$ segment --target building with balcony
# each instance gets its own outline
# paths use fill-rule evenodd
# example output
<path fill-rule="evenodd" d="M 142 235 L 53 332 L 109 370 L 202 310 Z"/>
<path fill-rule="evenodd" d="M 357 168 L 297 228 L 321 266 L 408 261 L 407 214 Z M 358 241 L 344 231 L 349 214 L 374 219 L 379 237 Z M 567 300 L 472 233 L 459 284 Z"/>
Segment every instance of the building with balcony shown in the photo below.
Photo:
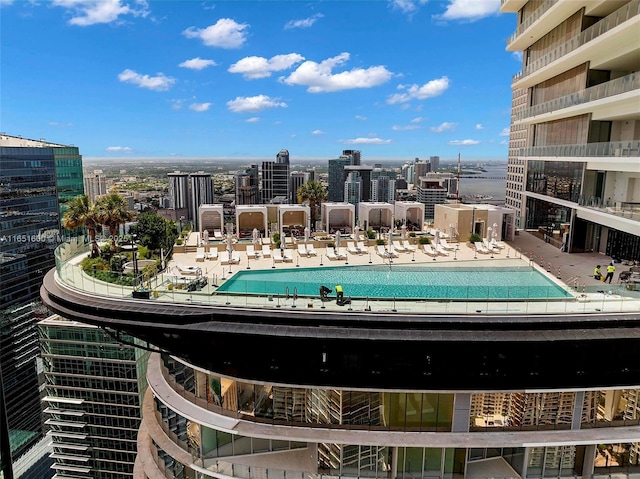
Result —
<path fill-rule="evenodd" d="M 507 43 L 507 50 L 523 52 L 522 71 L 513 78 L 513 100 L 506 205 L 518 211 L 516 227 L 544 232 L 557 247 L 569 252 L 597 251 L 617 259 L 640 260 L 640 44 L 637 33 L 640 28 L 640 2 L 636 0 L 625 1 L 551 0 L 544 1 L 502 0 L 501 11 L 516 13 L 517 28 Z"/>

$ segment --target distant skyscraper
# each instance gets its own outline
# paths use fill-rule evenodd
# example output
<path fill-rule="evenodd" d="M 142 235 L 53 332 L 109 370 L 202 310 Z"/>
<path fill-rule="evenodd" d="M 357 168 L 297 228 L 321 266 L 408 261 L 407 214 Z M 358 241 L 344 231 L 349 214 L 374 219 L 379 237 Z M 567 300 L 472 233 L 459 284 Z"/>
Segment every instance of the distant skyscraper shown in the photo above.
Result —
<path fill-rule="evenodd" d="M 357 166 L 361 164 L 361 151 L 357 150 L 343 150 L 342 155 L 342 156 L 346 156 L 351 158 L 351 165 Z"/>
<path fill-rule="evenodd" d="M 258 165 L 253 164 L 248 167 L 243 171 L 236 172 L 235 183 L 235 190 L 236 188 L 235 201 L 236 205 L 241 205 L 260 204 L 259 175 Z"/>
<path fill-rule="evenodd" d="M 190 182 L 190 195 L 191 199 L 190 204 L 190 211 L 192 211 L 193 218 L 194 230 L 199 230 L 199 221 L 197 212 L 200 205 L 207 204 L 213 204 L 214 202 L 213 182 L 210 174 L 202 171 L 189 174 Z"/>
<path fill-rule="evenodd" d="M 357 206 L 362 200 L 363 183 L 363 179 L 357 171 L 353 171 L 348 174 L 345 182 L 344 183 L 344 197 L 345 201 L 352 204 Z"/>
<path fill-rule="evenodd" d="M 427 162 L 421 161 L 416 161 L 414 164 L 414 176 L 412 180 L 416 188 L 419 183 L 419 178 L 426 175 L 427 173 L 431 171 L 430 168 L 431 165 Z"/>
<path fill-rule="evenodd" d="M 60 212 L 67 200 L 82 193 L 82 161 L 78 148 L 37 140 L 31 140 L 0 134 L 0 174 L 2 190 L 0 197 L 0 355 L 0 387 L 4 395 L 0 399 L 0 453 L 4 476 L 12 478 L 11 461 L 14 472 L 19 469 L 21 478 L 41 479 L 51 477 L 53 473 L 49 468 L 51 461 L 39 445 L 45 441 L 42 417 L 38 374 L 40 369 L 36 323 L 47 314 L 40 301 L 39 292 L 43 276 L 55 264 L 53 251 L 60 239 L 61 229 Z"/>
<path fill-rule="evenodd" d="M 262 163 L 262 190 L 261 194 L 263 203 L 269 203 L 276 199 L 280 202 L 284 197 L 284 202 L 289 201 L 290 197 L 289 172 L 289 151 L 282 149 L 276 156 L 276 161 L 267 161 Z"/>
<path fill-rule="evenodd" d="M 298 188 L 311 179 L 311 176 L 309 172 L 293 172 L 290 177 L 290 187 L 291 197 L 288 203 L 294 204 L 298 204 L 297 195 Z"/>
<path fill-rule="evenodd" d="M 276 163 L 289 165 L 290 163 L 290 158 L 289 151 L 285 149 L 282 149 L 276 156 Z"/>
<path fill-rule="evenodd" d="M 168 178 L 169 182 L 168 186 L 169 198 L 171 203 L 169 207 L 176 209 L 190 209 L 188 189 L 188 173 L 184 173 L 177 171 L 172 173 L 168 173 Z"/>
<path fill-rule="evenodd" d="M 449 190 L 452 180 L 456 180 L 450 173 L 444 174 L 429 173 L 420 177 L 419 182 L 416 187 L 417 193 L 417 201 L 425 204 L 425 219 L 434 219 L 435 204 L 444 204 L 449 194 Z"/>
<path fill-rule="evenodd" d="M 43 357 L 46 390 L 45 405 L 45 415 L 51 430 L 48 435 L 51 439 L 56 477 L 72 477 L 76 479 L 116 479 L 132 477 L 137 448 L 137 436 L 141 415 L 141 399 L 146 387 L 144 373 L 147 353 L 142 349 L 134 347 L 134 338 L 120 333 L 117 339 L 100 328 L 65 319 L 54 314 L 39 323 L 40 344 Z"/>
<path fill-rule="evenodd" d="M 88 196 L 91 202 L 95 202 L 96 198 L 103 195 L 107 195 L 107 181 L 106 177 L 101 170 L 95 170 L 93 173 L 84 175 L 83 181 L 85 194 Z"/>
<path fill-rule="evenodd" d="M 342 156 L 336 159 L 332 159 L 328 160 L 328 190 L 327 201 L 332 202 L 340 202 L 344 201 L 344 185 L 346 178 L 346 174 L 344 170 L 345 166 L 351 165 L 351 158 L 347 156 Z"/>
<path fill-rule="evenodd" d="M 371 182 L 373 167 L 366 165 L 348 165 L 343 168 L 346 175 L 354 173 L 356 174 L 361 178 L 362 182 L 361 196 L 359 201 L 371 201 Z"/>
<path fill-rule="evenodd" d="M 439 164 L 440 158 L 439 156 L 430 156 L 429 162 L 430 166 L 430 171 L 433 172 L 438 172 L 439 168 Z"/>

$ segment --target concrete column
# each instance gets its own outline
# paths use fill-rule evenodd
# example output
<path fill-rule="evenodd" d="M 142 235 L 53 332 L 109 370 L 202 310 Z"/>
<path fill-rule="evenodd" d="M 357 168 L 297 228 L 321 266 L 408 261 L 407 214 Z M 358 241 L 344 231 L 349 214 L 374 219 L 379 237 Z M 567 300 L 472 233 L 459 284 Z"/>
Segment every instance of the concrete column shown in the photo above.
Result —
<path fill-rule="evenodd" d="M 207 383 L 207 376 L 205 373 L 195 369 L 195 387 L 196 397 L 203 399 L 206 399 Z"/>
<path fill-rule="evenodd" d="M 583 391 L 576 392 L 572 420 L 572 429 L 577 430 L 581 428 L 582 411 L 583 409 L 585 392 Z"/>
<path fill-rule="evenodd" d="M 582 472 L 582 477 L 590 477 L 593 475 L 594 471 L 595 460 L 597 452 L 597 448 L 596 445 L 586 445 L 585 449 Z"/>
<path fill-rule="evenodd" d="M 527 476 L 528 462 L 529 462 L 530 448 L 526 447 L 524 451 L 524 456 L 523 460 L 521 476 L 522 478 L 526 478 Z"/>
<path fill-rule="evenodd" d="M 470 413 L 471 397 L 471 393 L 456 393 L 454 397 L 454 401 L 452 425 L 452 432 L 469 432 Z"/>

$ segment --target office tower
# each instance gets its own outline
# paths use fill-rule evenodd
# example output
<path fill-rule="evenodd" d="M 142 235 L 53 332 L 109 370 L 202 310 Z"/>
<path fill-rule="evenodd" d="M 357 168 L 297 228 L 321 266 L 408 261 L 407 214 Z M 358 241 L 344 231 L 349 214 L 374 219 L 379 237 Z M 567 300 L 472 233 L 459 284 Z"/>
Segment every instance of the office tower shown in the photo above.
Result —
<path fill-rule="evenodd" d="M 89 197 L 89 200 L 93 203 L 100 196 L 107 195 L 107 179 L 101 170 L 94 170 L 93 173 L 84 175 L 83 181 L 85 194 Z"/>
<path fill-rule="evenodd" d="M 396 180 L 390 179 L 390 177 L 386 175 L 378 175 L 376 178 L 371 180 L 372 185 L 371 188 L 371 196 L 370 201 L 391 203 L 395 202 Z"/>
<path fill-rule="evenodd" d="M 336 159 L 332 159 L 328 160 L 328 182 L 327 201 L 334 202 L 340 202 L 344 201 L 344 183 L 346 179 L 345 167 L 351 164 L 351 158 L 346 156 L 342 156 Z"/>
<path fill-rule="evenodd" d="M 344 198 L 346 202 L 357 206 L 360 201 L 363 201 L 362 194 L 363 196 L 363 180 L 359 173 L 355 171 L 348 173 L 346 181 L 344 183 Z"/>
<path fill-rule="evenodd" d="M 45 442 L 40 400 L 39 377 L 40 369 L 36 323 L 46 314 L 39 297 L 40 284 L 45 273 L 54 263 L 53 251 L 61 239 L 60 211 L 64 202 L 82 192 L 82 164 L 78 148 L 37 140 L 25 139 L 2 134 L 0 138 L 0 175 L 2 183 L 2 192 L 0 196 L 0 230 L 2 234 L 0 246 L 0 361 L 3 411 L 1 415 L 3 434 L 0 438 L 4 468 L 13 463 L 13 476 L 42 479 L 52 475 L 49 466 L 51 462 L 39 444 Z M 64 198 L 59 198 L 60 190 L 64 191 Z M 9 440 L 2 440 L 5 434 Z"/>
<path fill-rule="evenodd" d="M 452 174 L 448 173 L 444 174 L 432 173 L 429 173 L 419 178 L 419 182 L 416 187 L 417 201 L 425 205 L 425 219 L 434 219 L 435 204 L 444 204 L 450 193 L 450 188 L 456 188 L 451 186 L 455 180 Z"/>
<path fill-rule="evenodd" d="M 356 166 L 360 165 L 361 163 L 361 151 L 357 150 L 343 150 L 342 155 L 350 158 L 350 164 Z"/>
<path fill-rule="evenodd" d="M 284 203 L 288 202 L 290 198 L 289 165 L 289 151 L 282 149 L 276 156 L 276 161 L 267 161 L 262 163 L 262 178 L 261 199 L 262 203 Z"/>
<path fill-rule="evenodd" d="M 235 176 L 235 205 L 243 205 L 260 204 L 259 177 L 259 172 L 257 164 L 248 166 L 244 171 L 237 172 Z"/>
<path fill-rule="evenodd" d="M 202 171 L 189 174 L 190 184 L 190 211 L 194 212 L 193 217 L 194 230 L 199 230 L 198 209 L 201 204 L 212 204 L 214 200 L 213 184 L 211 175 Z"/>
<path fill-rule="evenodd" d="M 357 177 L 361 178 L 361 185 L 360 201 L 370 201 L 371 197 L 371 189 L 372 187 L 371 182 L 373 170 L 373 166 L 361 165 L 346 165 L 344 167 L 345 181 L 346 182 L 349 175 L 353 178 Z M 344 201 L 347 201 L 346 197 Z"/>
<path fill-rule="evenodd" d="M 412 181 L 414 185 L 419 185 L 419 178 L 426 175 L 427 173 L 431 171 L 430 167 L 431 167 L 430 163 L 423 161 L 416 161 L 414 164 L 414 170 L 413 172 L 414 176 Z"/>
<path fill-rule="evenodd" d="M 178 172 L 180 171 L 175 171 L 172 173 L 168 173 L 168 189 L 170 202 L 170 208 L 177 210 L 185 209 L 188 213 L 188 217 L 185 219 L 192 220 L 191 204 L 189 194 L 189 190 L 188 173 Z"/>
<path fill-rule="evenodd" d="M 297 194 L 298 188 L 311 179 L 311 174 L 308 172 L 292 172 L 290 178 L 290 187 L 291 197 L 289 201 L 290 204 L 295 204 L 299 203 L 297 198 Z"/>
<path fill-rule="evenodd" d="M 49 428 L 47 435 L 52 443 L 53 468 L 57 477 L 72 477 L 76 479 L 118 479 L 132 477 L 137 447 L 137 436 L 140 425 L 142 399 L 146 387 L 144 375 L 147 353 L 134 345 L 135 339 L 125 334 L 115 337 L 103 329 L 53 315 L 39 322 L 38 327 L 41 352 L 43 359 L 46 395 L 44 401 L 46 423 Z"/>
<path fill-rule="evenodd" d="M 430 156 L 429 162 L 430 166 L 430 171 L 433 172 L 438 172 L 439 168 L 439 164 L 440 158 L 439 156 Z"/>
<path fill-rule="evenodd" d="M 638 58 L 640 54 L 638 35 L 639 6 L 637 1 L 611 1 L 597 2 L 564 0 L 553 2 L 506 0 L 501 3 L 501 11 L 517 13 L 517 28 L 506 44 L 508 51 L 522 52 L 522 69 L 512 80 L 513 101 L 509 159 L 508 204 L 523 216 L 519 227 L 547 231 L 549 240 L 558 248 L 570 252 L 597 251 L 618 259 L 637 258 L 640 251 L 640 222 L 633 212 L 640 199 L 640 174 L 637 167 L 640 161 L 640 126 Z"/>

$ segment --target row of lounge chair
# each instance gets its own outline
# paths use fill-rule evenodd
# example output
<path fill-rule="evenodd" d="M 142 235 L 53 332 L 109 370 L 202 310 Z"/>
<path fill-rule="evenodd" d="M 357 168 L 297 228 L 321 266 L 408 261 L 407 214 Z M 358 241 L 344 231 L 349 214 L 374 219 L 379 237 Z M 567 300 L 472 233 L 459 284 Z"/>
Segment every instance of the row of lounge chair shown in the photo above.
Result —
<path fill-rule="evenodd" d="M 499 253 L 501 249 L 504 249 L 504 244 L 494 240 L 490 240 L 490 241 L 485 238 L 483 241 L 474 243 L 475 251 L 482 254 L 488 254 L 492 253 L 495 254 Z"/>
<path fill-rule="evenodd" d="M 317 255 L 317 252 L 312 244 L 309 244 L 299 243 L 297 249 L 299 255 L 302 256 L 308 257 Z"/>

